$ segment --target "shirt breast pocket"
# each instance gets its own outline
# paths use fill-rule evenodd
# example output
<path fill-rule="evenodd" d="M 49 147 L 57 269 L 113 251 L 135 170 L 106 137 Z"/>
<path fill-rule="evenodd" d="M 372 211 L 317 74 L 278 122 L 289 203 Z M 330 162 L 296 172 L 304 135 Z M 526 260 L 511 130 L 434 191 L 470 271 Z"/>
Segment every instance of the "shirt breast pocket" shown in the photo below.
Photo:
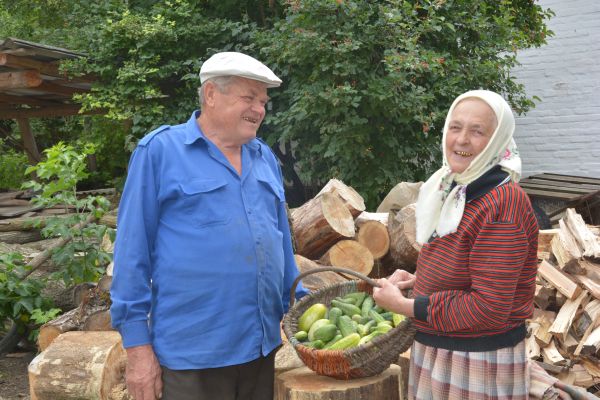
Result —
<path fill-rule="evenodd" d="M 277 184 L 271 180 L 267 178 L 261 176 L 257 176 L 257 180 L 260 184 L 263 189 L 263 193 L 262 198 L 264 203 L 265 210 L 265 214 L 269 216 L 272 222 L 276 225 L 278 224 L 278 212 L 280 204 L 285 201 L 285 197 L 282 188 Z"/>
<path fill-rule="evenodd" d="M 227 224 L 231 219 L 224 204 L 228 204 L 227 197 L 227 182 L 223 180 L 213 179 L 204 179 L 200 180 L 191 180 L 187 182 L 183 182 L 179 184 L 182 200 L 181 204 L 183 213 L 189 216 L 189 220 L 197 227 L 203 227 Z"/>

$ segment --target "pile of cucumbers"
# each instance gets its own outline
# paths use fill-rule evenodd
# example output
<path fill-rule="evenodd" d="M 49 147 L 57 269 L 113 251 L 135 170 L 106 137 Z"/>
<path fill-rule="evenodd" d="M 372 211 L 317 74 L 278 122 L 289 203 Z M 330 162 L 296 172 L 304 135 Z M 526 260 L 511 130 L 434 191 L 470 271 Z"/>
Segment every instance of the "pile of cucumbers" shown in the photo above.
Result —
<path fill-rule="evenodd" d="M 385 334 L 404 320 L 405 316 L 384 309 L 376 305 L 373 298 L 365 292 L 357 291 L 332 300 L 329 309 L 325 304 L 317 303 L 309 307 L 298 319 L 298 331 L 293 335 L 302 345 L 316 349 L 333 350 L 344 350 L 367 343 L 375 337 Z"/>

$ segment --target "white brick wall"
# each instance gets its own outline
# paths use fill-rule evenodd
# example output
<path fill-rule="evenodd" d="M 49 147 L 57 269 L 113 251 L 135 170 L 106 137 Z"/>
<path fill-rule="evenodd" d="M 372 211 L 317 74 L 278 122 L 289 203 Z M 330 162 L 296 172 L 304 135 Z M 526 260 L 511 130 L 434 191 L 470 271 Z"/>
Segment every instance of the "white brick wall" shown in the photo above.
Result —
<path fill-rule="evenodd" d="M 524 177 L 544 172 L 586 176 L 600 178 L 600 0 L 538 0 L 541 7 L 552 9 L 556 15 L 548 21 L 548 27 L 556 34 L 547 40 L 548 44 L 541 47 L 522 51 L 517 57 L 522 65 L 514 70 L 513 74 L 519 82 L 524 84 L 528 96 L 538 96 L 542 101 L 525 115 L 517 116 L 515 138 L 522 156 Z"/>

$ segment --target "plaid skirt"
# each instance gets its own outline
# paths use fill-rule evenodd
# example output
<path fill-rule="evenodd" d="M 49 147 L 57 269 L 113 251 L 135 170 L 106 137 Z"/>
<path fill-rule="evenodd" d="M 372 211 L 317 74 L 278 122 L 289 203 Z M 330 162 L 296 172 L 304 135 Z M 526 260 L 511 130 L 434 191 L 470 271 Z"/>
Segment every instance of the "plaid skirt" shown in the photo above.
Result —
<path fill-rule="evenodd" d="M 529 380 L 528 361 L 526 355 L 525 340 L 512 347 L 499 349 L 494 351 L 472 352 L 453 351 L 427 346 L 415 341 L 411 350 L 411 360 L 409 372 L 409 380 L 408 395 L 409 399 L 424 400 L 464 400 L 471 399 L 475 400 L 510 399 L 515 400 L 528 399 L 529 387 Z"/>

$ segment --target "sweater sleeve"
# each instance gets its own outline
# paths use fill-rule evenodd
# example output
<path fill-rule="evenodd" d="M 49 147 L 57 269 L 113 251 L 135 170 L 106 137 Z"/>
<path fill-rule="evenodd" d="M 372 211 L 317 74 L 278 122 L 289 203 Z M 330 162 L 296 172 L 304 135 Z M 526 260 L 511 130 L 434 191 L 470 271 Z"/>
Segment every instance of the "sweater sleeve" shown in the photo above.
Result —
<path fill-rule="evenodd" d="M 468 268 L 471 276 L 471 287 L 467 290 L 451 290 L 435 292 L 426 299 L 421 299 L 418 318 L 424 320 L 438 331 L 449 333 L 468 330 L 473 332 L 498 329 L 505 325 L 510 314 L 515 295 L 517 283 L 526 263 L 528 252 L 528 238 L 521 228 L 511 222 L 486 222 L 480 231 L 469 254 Z"/>

